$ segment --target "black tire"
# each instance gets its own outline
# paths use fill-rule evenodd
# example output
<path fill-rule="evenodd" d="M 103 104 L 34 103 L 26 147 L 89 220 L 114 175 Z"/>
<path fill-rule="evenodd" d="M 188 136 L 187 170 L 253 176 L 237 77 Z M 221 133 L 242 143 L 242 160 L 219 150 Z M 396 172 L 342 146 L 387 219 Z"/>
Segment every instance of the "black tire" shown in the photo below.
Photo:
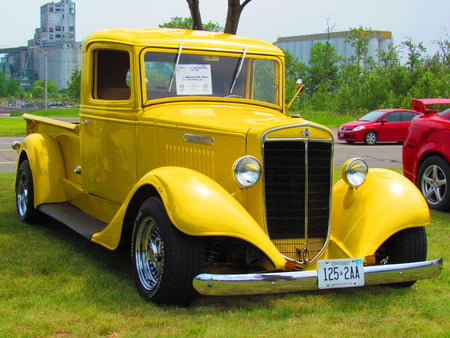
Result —
<path fill-rule="evenodd" d="M 369 131 L 365 134 L 364 139 L 364 143 L 368 145 L 375 145 L 377 143 L 378 137 L 377 133 L 374 131 Z"/>
<path fill-rule="evenodd" d="M 417 262 L 426 260 L 427 250 L 427 239 L 425 229 L 424 227 L 418 227 L 416 228 L 411 228 L 403 230 L 397 233 L 384 243 L 378 252 L 379 254 L 379 264 L 393 264 Z M 400 287 L 410 287 L 417 281 L 410 281 L 401 283 L 391 284 L 391 286 Z"/>
<path fill-rule="evenodd" d="M 193 287 L 192 281 L 194 276 L 202 272 L 204 263 L 205 251 L 201 239 L 185 235 L 175 228 L 169 219 L 161 200 L 156 197 L 150 197 L 144 201 L 138 212 L 133 229 L 131 248 L 132 264 L 138 291 L 143 298 L 158 304 L 180 305 L 186 306 L 194 299 L 197 294 Z"/>
<path fill-rule="evenodd" d="M 34 204 L 34 187 L 32 174 L 30 166 L 28 160 L 23 160 L 20 164 L 17 173 L 15 186 L 16 196 L 16 206 L 17 214 L 20 220 L 24 222 L 34 223 L 40 220 L 42 215 L 35 209 Z"/>
<path fill-rule="evenodd" d="M 418 172 L 417 181 L 416 183 L 426 200 L 430 208 L 445 211 L 450 209 L 450 165 L 446 160 L 439 156 L 431 156 L 424 161 L 420 166 Z"/>

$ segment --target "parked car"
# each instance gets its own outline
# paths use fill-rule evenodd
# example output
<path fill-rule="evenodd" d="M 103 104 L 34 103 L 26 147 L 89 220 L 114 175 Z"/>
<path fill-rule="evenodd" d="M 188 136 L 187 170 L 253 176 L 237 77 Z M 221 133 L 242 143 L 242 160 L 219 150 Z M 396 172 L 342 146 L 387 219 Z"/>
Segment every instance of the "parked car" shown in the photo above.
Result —
<path fill-rule="evenodd" d="M 409 134 L 403 145 L 403 171 L 405 176 L 418 186 L 425 198 L 430 208 L 441 210 L 450 210 L 450 108 L 436 115 L 432 110 L 420 117 L 412 121 Z"/>
<path fill-rule="evenodd" d="M 369 145 L 373 145 L 379 142 L 402 142 L 406 139 L 411 120 L 420 114 L 416 110 L 398 109 L 379 109 L 370 112 L 360 118 L 360 119 L 343 124 L 338 131 L 338 139 L 343 140 L 349 143 L 362 142 Z"/>

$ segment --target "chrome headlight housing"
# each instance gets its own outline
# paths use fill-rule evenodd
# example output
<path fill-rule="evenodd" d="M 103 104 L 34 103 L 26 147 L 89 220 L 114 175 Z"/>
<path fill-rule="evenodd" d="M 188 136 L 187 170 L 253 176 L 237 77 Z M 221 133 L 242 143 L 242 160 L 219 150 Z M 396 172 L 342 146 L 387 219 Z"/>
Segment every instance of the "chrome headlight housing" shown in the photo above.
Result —
<path fill-rule="evenodd" d="M 240 158 L 235 162 L 233 166 L 233 170 L 234 176 L 237 182 L 243 187 L 247 188 L 253 186 L 259 179 L 261 175 L 261 166 L 257 159 L 252 156 L 245 156 Z"/>
<path fill-rule="evenodd" d="M 368 165 L 363 159 L 359 158 L 353 158 L 346 161 L 343 166 L 341 171 L 341 175 L 343 179 L 350 187 L 357 188 L 361 186 L 365 182 L 368 172 Z"/>

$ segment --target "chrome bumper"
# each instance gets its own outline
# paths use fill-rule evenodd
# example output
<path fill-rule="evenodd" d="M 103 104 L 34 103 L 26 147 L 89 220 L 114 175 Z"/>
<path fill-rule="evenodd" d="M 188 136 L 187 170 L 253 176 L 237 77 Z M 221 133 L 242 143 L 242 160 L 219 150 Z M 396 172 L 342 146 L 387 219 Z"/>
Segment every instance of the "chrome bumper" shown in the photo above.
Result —
<path fill-rule="evenodd" d="M 209 274 L 205 273 L 197 275 L 193 281 L 193 286 L 200 294 L 221 296 L 228 295 L 247 295 L 266 294 L 283 293 L 316 290 L 318 289 L 317 276 L 317 270 L 310 271 L 299 271 L 244 274 Z M 432 278 L 438 276 L 443 267 L 443 259 L 441 259 L 411 263 L 369 266 L 364 266 L 365 285 L 372 285 L 398 283 Z"/>

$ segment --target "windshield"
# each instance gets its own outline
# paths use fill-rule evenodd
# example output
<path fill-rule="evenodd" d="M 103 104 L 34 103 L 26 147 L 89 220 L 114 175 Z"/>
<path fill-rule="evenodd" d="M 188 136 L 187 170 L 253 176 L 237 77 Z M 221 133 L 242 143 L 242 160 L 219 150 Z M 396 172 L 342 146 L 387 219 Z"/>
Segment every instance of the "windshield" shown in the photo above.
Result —
<path fill-rule="evenodd" d="M 376 120 L 386 112 L 380 111 L 371 111 L 359 119 L 357 120 L 361 121 L 365 121 L 372 122 Z"/>
<path fill-rule="evenodd" d="M 199 96 L 222 97 L 242 98 L 274 104 L 279 104 L 277 69 L 278 65 L 275 60 L 269 59 L 252 58 L 246 55 L 246 50 L 240 55 L 233 56 L 194 54 L 183 51 L 180 45 L 178 52 L 169 53 L 159 52 L 147 52 L 144 57 L 147 100 L 157 99 L 180 96 Z"/>

